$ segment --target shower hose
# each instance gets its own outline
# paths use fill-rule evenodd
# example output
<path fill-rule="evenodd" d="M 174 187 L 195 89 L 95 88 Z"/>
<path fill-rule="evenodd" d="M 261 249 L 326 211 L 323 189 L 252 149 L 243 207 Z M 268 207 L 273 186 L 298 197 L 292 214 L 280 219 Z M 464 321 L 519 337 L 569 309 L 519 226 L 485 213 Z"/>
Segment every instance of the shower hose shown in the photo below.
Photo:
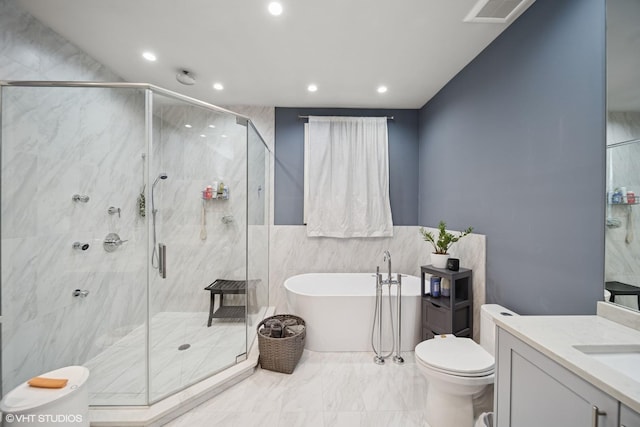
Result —
<path fill-rule="evenodd" d="M 385 359 L 389 357 L 393 354 L 395 347 L 395 341 L 393 323 L 393 317 L 391 297 L 391 284 L 388 284 L 389 304 L 389 315 L 391 330 L 392 343 L 392 347 L 388 354 L 382 355 L 383 351 L 381 347 L 378 352 L 375 347 L 374 342 L 375 329 L 376 323 L 376 318 L 380 322 L 382 322 L 382 310 L 378 308 L 380 307 L 379 298 L 383 298 L 383 293 L 384 285 L 381 285 L 381 291 L 376 293 L 376 298 L 374 315 L 372 327 L 371 338 L 371 346 L 374 352 L 379 358 Z M 382 333 L 382 329 L 380 327 L 380 334 Z M 380 341 L 382 344 L 382 337 L 380 337 Z"/>

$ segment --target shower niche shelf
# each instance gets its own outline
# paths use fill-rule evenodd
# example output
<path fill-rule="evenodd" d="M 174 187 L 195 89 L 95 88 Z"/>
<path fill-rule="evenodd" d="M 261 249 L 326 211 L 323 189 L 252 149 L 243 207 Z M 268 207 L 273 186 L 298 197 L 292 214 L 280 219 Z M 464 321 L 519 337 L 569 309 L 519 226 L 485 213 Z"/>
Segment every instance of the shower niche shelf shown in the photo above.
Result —
<path fill-rule="evenodd" d="M 225 185 L 223 191 L 218 190 L 214 190 L 210 186 L 200 192 L 200 195 L 204 201 L 211 200 L 229 200 L 229 187 Z"/>
<path fill-rule="evenodd" d="M 228 193 L 225 195 L 221 194 L 223 193 L 218 193 L 218 197 L 206 197 L 205 193 L 206 192 L 202 191 L 202 200 L 205 200 L 203 201 L 207 202 L 210 200 L 214 201 L 219 200 L 226 201 L 224 200 L 229 200 L 229 193 Z"/>
<path fill-rule="evenodd" d="M 615 203 L 608 202 L 607 204 L 610 206 L 631 206 L 640 204 L 640 201 L 636 201 L 632 203 L 627 202 Z"/>

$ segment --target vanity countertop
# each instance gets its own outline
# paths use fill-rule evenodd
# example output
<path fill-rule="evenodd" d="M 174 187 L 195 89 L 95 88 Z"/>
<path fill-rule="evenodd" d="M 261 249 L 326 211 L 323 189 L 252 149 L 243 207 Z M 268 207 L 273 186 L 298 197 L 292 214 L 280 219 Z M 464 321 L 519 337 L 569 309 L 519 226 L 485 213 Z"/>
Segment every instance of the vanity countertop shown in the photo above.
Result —
<path fill-rule="evenodd" d="M 640 345 L 640 331 L 620 324 L 601 316 L 593 315 L 589 316 L 524 316 L 502 317 L 495 320 L 498 326 L 507 331 L 577 375 L 634 410 L 640 413 L 640 383 L 575 348 L 576 345 Z"/>

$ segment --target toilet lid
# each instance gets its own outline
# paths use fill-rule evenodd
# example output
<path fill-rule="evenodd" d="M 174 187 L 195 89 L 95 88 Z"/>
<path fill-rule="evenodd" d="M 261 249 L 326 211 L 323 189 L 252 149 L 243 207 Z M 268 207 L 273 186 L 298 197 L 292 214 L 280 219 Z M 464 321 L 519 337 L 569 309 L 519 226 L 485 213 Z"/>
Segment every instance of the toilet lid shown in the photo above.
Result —
<path fill-rule="evenodd" d="M 11 391 L 7 393 L 0 403 L 0 411 L 7 413 L 12 413 L 19 412 L 40 407 L 57 400 L 73 392 L 82 386 L 87 380 L 89 376 L 89 371 L 86 367 L 80 366 L 70 366 L 48 372 L 38 376 L 61 379 L 68 379 L 68 383 L 65 387 L 58 389 L 51 389 L 32 387 L 27 384 L 27 382 L 21 384 Z"/>
<path fill-rule="evenodd" d="M 468 338 L 460 338 L 453 335 L 436 335 L 434 338 L 420 343 L 416 346 L 415 351 L 416 358 L 423 363 L 440 371 L 460 376 L 482 376 L 491 374 L 494 370 L 494 357 L 483 348 L 472 340 Z"/>

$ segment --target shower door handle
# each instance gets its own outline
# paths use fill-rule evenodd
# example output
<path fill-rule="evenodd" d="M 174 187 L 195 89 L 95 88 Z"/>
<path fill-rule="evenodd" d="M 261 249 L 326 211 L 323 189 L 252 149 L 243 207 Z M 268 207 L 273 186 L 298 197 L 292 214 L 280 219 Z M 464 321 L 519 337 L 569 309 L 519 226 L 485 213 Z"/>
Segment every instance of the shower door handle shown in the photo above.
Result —
<path fill-rule="evenodd" d="M 161 278 L 166 279 L 166 245 L 162 243 L 159 243 L 158 246 L 159 261 L 158 264 L 159 268 L 159 273 Z"/>

